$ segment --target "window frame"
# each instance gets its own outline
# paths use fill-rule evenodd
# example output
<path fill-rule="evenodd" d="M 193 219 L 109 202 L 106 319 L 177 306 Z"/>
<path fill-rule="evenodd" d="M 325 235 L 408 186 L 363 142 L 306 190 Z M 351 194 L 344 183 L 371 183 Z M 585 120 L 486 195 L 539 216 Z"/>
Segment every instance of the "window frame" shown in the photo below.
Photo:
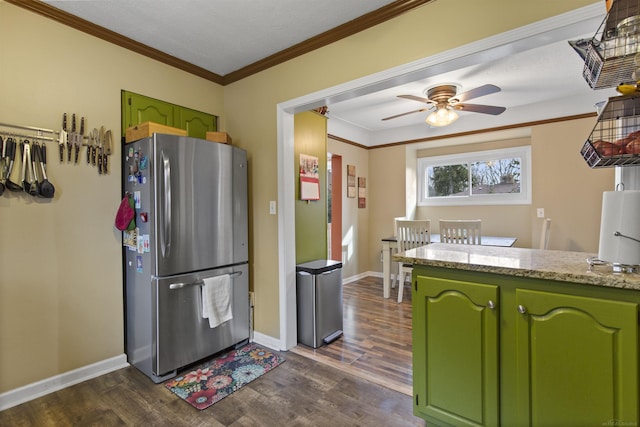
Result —
<path fill-rule="evenodd" d="M 531 174 L 531 145 L 499 149 L 487 150 L 448 155 L 417 158 L 417 206 L 455 206 L 478 205 L 526 205 L 532 203 Z M 506 159 L 509 158 L 521 158 L 520 173 L 520 193 L 483 194 L 462 196 L 427 197 L 425 190 L 427 183 L 427 172 L 430 167 L 465 164 L 470 168 L 474 162 Z"/>

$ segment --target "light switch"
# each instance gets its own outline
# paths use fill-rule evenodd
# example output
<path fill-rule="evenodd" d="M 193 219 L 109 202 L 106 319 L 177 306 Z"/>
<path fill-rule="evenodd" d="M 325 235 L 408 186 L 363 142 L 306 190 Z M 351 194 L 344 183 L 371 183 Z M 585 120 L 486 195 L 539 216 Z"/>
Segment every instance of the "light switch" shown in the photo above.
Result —
<path fill-rule="evenodd" d="M 269 213 L 272 215 L 276 215 L 276 201 L 270 201 L 269 204 Z"/>
<path fill-rule="evenodd" d="M 544 218 L 545 216 L 544 208 L 537 208 L 537 218 Z"/>

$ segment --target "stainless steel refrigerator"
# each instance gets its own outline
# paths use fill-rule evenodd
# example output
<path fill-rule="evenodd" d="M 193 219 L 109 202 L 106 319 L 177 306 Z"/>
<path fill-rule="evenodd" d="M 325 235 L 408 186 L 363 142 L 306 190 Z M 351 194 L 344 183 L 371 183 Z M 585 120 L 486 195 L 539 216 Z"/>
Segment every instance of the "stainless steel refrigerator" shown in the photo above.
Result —
<path fill-rule="evenodd" d="M 178 369 L 248 340 L 249 336 L 247 175 L 247 153 L 238 147 L 187 137 L 159 134 L 124 145 L 123 174 L 124 191 L 132 197 L 135 210 L 135 224 L 123 232 L 126 318 L 126 351 L 129 362 L 157 383 L 176 375 Z M 226 297 L 232 318 L 214 327 L 203 316 L 203 291 L 205 281 L 228 276 Z"/>

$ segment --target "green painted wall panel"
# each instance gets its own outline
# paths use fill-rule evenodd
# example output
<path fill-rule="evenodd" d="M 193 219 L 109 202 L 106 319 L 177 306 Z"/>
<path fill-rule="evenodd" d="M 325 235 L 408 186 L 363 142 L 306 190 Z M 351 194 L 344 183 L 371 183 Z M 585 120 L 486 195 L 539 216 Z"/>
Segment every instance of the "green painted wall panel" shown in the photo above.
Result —
<path fill-rule="evenodd" d="M 295 192 L 296 196 L 295 207 L 296 263 L 299 264 L 315 260 L 328 258 L 327 237 L 327 127 L 326 117 L 311 111 L 295 114 L 294 121 L 294 159 L 293 172 L 296 176 L 296 185 Z M 304 201 L 300 199 L 300 182 L 299 175 L 301 154 L 317 157 L 320 185 L 320 199 L 316 201 Z"/>

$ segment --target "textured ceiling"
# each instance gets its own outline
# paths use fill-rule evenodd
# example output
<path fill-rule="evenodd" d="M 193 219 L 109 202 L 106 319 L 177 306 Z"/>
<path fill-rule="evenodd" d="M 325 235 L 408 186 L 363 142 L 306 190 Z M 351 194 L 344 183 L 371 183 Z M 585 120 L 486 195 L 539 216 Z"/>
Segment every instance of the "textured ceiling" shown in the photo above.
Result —
<path fill-rule="evenodd" d="M 446 61 L 424 69 L 409 81 L 404 77 L 393 84 L 386 83 L 380 89 L 349 92 L 341 99 L 327 99 L 329 123 L 329 131 L 346 126 L 358 130 L 354 140 L 370 146 L 506 126 L 561 117 L 593 113 L 595 104 L 615 95 L 614 89 L 593 91 L 582 77 L 583 63 L 566 41 L 593 36 L 605 16 L 605 4 L 594 4 L 566 17 L 558 17 L 554 28 L 547 33 L 510 41 L 503 46 L 476 52 L 464 60 Z M 258 62 L 380 8 L 403 3 L 413 8 L 429 1 L 335 0 L 315 1 L 301 0 L 52 0 L 44 3 L 220 76 L 225 76 Z M 382 118 L 423 108 L 424 104 L 397 97 L 404 94 L 424 97 L 426 88 L 447 83 L 455 84 L 461 92 L 486 84 L 499 85 L 501 92 L 474 99 L 471 103 L 504 106 L 508 110 L 498 116 L 460 111 L 460 119 L 445 128 L 429 127 L 424 121 L 429 112 L 420 112 L 384 122 Z"/>
<path fill-rule="evenodd" d="M 299 0 L 65 0 L 45 1 L 47 4 L 222 76 L 239 69 L 393 2 L 388 0 L 325 0 L 321 1 Z"/>

